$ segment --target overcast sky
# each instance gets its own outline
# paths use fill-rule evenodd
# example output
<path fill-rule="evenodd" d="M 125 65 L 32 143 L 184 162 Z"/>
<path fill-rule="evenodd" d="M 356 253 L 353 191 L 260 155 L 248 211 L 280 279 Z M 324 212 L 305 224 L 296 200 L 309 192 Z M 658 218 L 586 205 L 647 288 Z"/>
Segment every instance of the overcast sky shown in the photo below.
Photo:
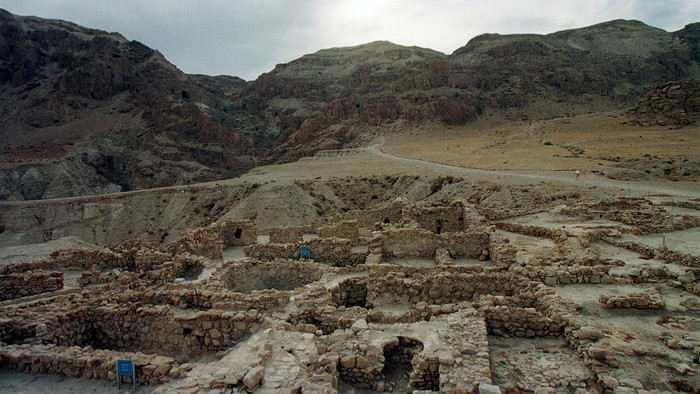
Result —
<path fill-rule="evenodd" d="M 0 0 L 0 7 L 16 14 L 68 20 L 84 26 L 120 33 L 132 40 L 137 40 L 163 53 L 168 60 L 187 73 L 236 75 L 251 81 L 261 73 L 269 71 L 278 63 L 284 63 L 324 48 L 355 45 L 385 39 L 402 45 L 415 45 L 450 53 L 481 33 L 549 33 L 561 30 L 586 26 L 614 19 L 638 19 L 649 25 L 669 31 L 679 30 L 687 24 L 700 21 L 700 0 L 590 0 L 586 1 L 516 0 L 308 0 Z"/>

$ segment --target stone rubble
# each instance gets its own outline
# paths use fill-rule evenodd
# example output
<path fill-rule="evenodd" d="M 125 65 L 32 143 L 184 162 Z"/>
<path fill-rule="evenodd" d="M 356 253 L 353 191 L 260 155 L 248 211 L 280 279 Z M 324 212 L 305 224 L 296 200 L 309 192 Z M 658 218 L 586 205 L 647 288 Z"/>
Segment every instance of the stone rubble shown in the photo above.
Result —
<path fill-rule="evenodd" d="M 696 256 L 618 243 L 613 229 L 584 231 L 577 234 L 531 225 L 489 221 L 467 203 L 459 201 L 443 205 L 425 205 L 396 201 L 363 211 L 351 211 L 311 226 L 319 237 L 303 237 L 308 228 L 292 227 L 272 229 L 269 243 L 257 243 L 254 221 L 231 221 L 185 232 L 163 250 L 139 240 L 92 249 L 56 252 L 48 260 L 0 266 L 0 367 L 31 373 L 55 373 L 71 377 L 113 380 L 116 359 L 134 359 L 140 384 L 160 385 L 156 392 L 275 392 L 284 388 L 294 392 L 337 392 L 356 390 L 464 393 L 522 390 L 539 392 L 612 390 L 644 392 L 633 370 L 620 368 L 631 354 L 665 354 L 659 350 L 623 347 L 630 336 L 592 326 L 580 306 L 556 294 L 556 287 L 588 284 L 607 286 L 669 283 L 687 296 L 682 305 L 692 306 L 699 289 Z M 664 295 L 654 288 L 642 292 L 606 293 L 597 299 L 603 310 L 618 308 L 664 309 Z M 596 241 L 652 254 L 674 268 L 654 266 L 626 267 L 624 262 L 602 259 L 590 246 Z M 499 340 L 559 341 L 566 351 L 529 351 L 508 356 L 497 354 Z M 553 243 L 553 256 L 536 256 L 510 240 L 508 234 L 520 234 Z M 692 337 L 664 335 L 662 346 L 677 352 L 694 352 L 700 344 Z M 646 209 L 644 203 L 612 201 L 598 206 L 625 210 Z M 221 261 L 226 247 L 243 247 L 246 260 Z M 698 368 L 685 361 L 673 367 L 679 379 L 694 376 Z M 66 270 L 81 270 L 79 277 L 68 287 L 63 283 Z M 401 264 L 402 259 L 425 258 L 428 265 Z M 624 223 L 627 213 L 614 216 Z"/>

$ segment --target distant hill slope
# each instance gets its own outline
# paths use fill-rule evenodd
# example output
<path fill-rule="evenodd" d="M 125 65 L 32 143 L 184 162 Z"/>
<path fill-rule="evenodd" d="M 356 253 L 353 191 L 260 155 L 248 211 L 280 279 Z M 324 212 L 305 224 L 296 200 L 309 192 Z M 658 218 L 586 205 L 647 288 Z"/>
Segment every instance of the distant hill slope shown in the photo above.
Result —
<path fill-rule="evenodd" d="M 253 140 L 233 130 L 235 120 L 221 110 L 227 97 L 235 94 L 247 84 L 239 78 L 226 77 L 188 76 L 166 61 L 160 53 L 134 41 L 129 41 L 119 34 L 87 29 L 68 22 L 16 16 L 0 10 L 0 199 L 35 199 L 119 191 L 187 183 L 234 176 L 252 167 Z"/>
<path fill-rule="evenodd" d="M 515 120 L 536 120 L 632 107 L 659 82 L 700 78 L 700 24 L 691 24 L 679 32 L 671 33 L 634 21 L 619 20 L 584 28 L 543 35 L 509 35 L 487 34 L 477 37 L 448 56 L 427 49 L 402 47 L 385 42 L 373 43 L 357 47 L 323 50 L 276 68 L 245 87 L 243 100 L 255 100 L 262 119 L 281 134 L 267 157 L 267 161 L 292 160 L 319 150 L 337 147 L 355 138 L 365 126 L 376 126 L 394 122 L 435 122 L 451 125 L 460 125 L 485 116 Z"/>
<path fill-rule="evenodd" d="M 533 120 L 632 107 L 658 83 L 700 78 L 700 24 L 692 24 L 674 34 L 633 21 L 617 21 L 546 35 L 505 35 L 489 34 L 476 37 L 450 55 L 419 47 L 405 47 L 382 41 L 352 47 L 325 49 L 279 66 L 251 82 L 228 76 L 185 75 L 158 52 L 118 34 L 84 28 L 68 22 L 16 16 L 0 10 L 0 200 L 35 199 L 101 193 L 188 183 L 232 177 L 262 163 L 291 161 L 324 150 L 356 145 L 365 131 L 388 126 L 398 128 L 424 122 L 448 125 L 461 125 L 481 118 Z"/>

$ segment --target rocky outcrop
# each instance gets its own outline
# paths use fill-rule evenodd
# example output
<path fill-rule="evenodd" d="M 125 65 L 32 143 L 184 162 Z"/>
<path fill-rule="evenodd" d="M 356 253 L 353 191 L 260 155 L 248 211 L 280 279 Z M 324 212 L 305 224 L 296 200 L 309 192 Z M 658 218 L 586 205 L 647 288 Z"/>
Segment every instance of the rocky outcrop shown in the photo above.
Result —
<path fill-rule="evenodd" d="M 244 89 L 246 105 L 254 96 L 261 122 L 275 125 L 279 132 L 265 161 L 288 161 L 326 149 L 334 149 L 354 143 L 367 125 L 374 127 L 403 121 L 411 123 L 433 122 L 451 125 L 465 124 L 487 114 L 495 114 L 511 120 L 535 120 L 632 106 L 658 83 L 698 77 L 697 57 L 698 28 L 693 24 L 673 34 L 633 21 L 617 20 L 593 26 L 545 35 L 507 35 L 489 34 L 476 37 L 450 55 L 445 56 L 423 48 L 403 47 L 386 42 L 377 42 L 355 47 L 324 50 L 277 67 Z M 300 99 L 291 107 L 285 99 L 292 97 Z"/>
<path fill-rule="evenodd" d="M 683 126 L 700 123 L 700 81 L 693 79 L 685 81 L 674 81 L 662 83 L 656 86 L 637 106 L 628 112 L 629 115 L 633 116 L 638 124 L 642 125 Z"/>
<path fill-rule="evenodd" d="M 222 111 L 225 98 L 241 90 L 246 82 L 234 77 L 188 76 L 166 61 L 160 53 L 136 41 L 130 41 L 118 34 L 84 28 L 68 22 L 16 16 L 0 9 L 0 85 L 2 89 L 0 150 L 0 200 L 40 199 L 115 192 L 211 180 L 232 177 L 254 166 L 252 140 L 234 130 L 234 119 Z"/>
<path fill-rule="evenodd" d="M 234 77 L 185 75 L 157 51 L 117 34 L 84 28 L 68 22 L 16 16 L 0 10 L 0 147 L 0 200 L 42 199 L 131 190 L 192 183 L 236 176 L 258 164 L 288 162 L 326 150 L 352 147 L 361 144 L 368 129 L 396 128 L 408 124 L 462 125 L 487 115 L 506 120 L 534 120 L 632 107 L 657 84 L 700 78 L 698 48 L 700 29 L 696 23 L 672 34 L 636 21 L 617 21 L 546 35 L 481 35 L 449 55 L 424 48 L 402 46 L 382 41 L 352 47 L 321 50 L 279 66 L 250 83 Z M 638 110 L 669 124 L 689 124 L 697 120 L 697 83 L 683 82 L 652 94 L 660 97 Z"/>

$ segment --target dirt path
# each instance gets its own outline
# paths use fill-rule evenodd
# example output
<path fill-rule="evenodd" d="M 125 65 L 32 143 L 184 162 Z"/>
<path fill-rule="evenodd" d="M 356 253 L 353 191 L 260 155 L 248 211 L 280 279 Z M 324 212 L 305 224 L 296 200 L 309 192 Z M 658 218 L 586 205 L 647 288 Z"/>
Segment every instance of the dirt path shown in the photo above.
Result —
<path fill-rule="evenodd" d="M 381 148 L 385 141 L 381 136 L 379 142 L 363 149 L 367 152 L 380 157 L 409 164 L 425 166 L 438 171 L 456 171 L 464 177 L 482 179 L 506 183 L 517 183 L 528 182 L 532 183 L 547 182 L 586 187 L 598 187 L 626 191 L 632 196 L 645 196 L 650 193 L 654 195 L 664 194 L 672 196 L 679 196 L 695 198 L 700 197 L 700 185 L 696 183 L 663 181 L 623 181 L 606 178 L 591 174 L 585 174 L 578 178 L 575 177 L 573 171 L 562 171 L 520 172 L 500 170 L 488 170 L 468 168 L 441 164 L 423 160 L 401 157 L 388 153 Z"/>

